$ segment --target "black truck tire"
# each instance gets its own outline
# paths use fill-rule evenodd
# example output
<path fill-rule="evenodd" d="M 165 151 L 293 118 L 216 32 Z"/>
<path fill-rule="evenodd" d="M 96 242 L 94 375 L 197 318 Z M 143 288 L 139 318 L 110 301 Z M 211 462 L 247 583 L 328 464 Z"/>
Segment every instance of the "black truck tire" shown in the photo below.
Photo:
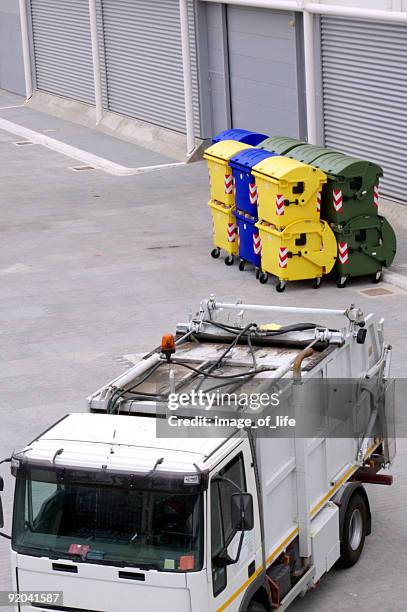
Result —
<path fill-rule="evenodd" d="M 341 547 L 341 553 L 339 562 L 341 566 L 347 568 L 353 566 L 358 560 L 362 552 L 364 545 L 368 527 L 368 511 L 365 500 L 362 494 L 356 491 L 350 499 L 347 507 L 345 513 L 343 525 Z"/>

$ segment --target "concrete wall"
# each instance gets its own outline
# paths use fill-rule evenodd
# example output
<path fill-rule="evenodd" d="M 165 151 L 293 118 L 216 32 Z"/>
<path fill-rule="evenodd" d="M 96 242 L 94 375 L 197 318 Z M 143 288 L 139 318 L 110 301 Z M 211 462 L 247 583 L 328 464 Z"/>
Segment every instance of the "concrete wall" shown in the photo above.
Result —
<path fill-rule="evenodd" d="M 19 94 L 25 94 L 25 89 L 23 62 L 19 10 L 19 5 L 18 0 L 0 0 L 0 88 Z"/>

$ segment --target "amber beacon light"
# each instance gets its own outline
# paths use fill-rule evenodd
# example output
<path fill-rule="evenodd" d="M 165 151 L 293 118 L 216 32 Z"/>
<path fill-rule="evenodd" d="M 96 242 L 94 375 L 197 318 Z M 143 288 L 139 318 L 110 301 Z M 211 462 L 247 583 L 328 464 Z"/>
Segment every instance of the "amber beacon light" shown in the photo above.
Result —
<path fill-rule="evenodd" d="M 162 340 L 161 346 L 162 354 L 166 356 L 167 361 L 170 361 L 171 357 L 171 355 L 175 353 L 176 348 L 175 347 L 175 340 L 173 334 L 163 335 Z"/>

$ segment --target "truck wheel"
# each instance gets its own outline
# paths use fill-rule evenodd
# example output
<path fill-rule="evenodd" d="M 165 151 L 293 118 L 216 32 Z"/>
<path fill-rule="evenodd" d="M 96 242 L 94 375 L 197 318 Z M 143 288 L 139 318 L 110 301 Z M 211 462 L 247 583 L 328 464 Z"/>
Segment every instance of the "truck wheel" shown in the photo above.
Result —
<path fill-rule="evenodd" d="M 247 612 L 268 612 L 267 608 L 266 608 L 261 604 L 257 602 L 251 602 L 248 607 L 247 610 Z"/>
<path fill-rule="evenodd" d="M 368 513 L 365 501 L 360 493 L 356 492 L 352 496 L 347 507 L 344 518 L 341 548 L 340 565 L 343 567 L 351 567 L 357 562 L 362 552 L 364 546 L 367 529 Z"/>

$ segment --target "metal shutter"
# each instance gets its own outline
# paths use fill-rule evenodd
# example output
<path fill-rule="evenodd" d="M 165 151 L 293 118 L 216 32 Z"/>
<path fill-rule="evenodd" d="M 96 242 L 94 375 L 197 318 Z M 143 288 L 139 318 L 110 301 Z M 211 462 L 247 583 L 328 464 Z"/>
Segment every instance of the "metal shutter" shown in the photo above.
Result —
<path fill-rule="evenodd" d="M 325 145 L 380 163 L 385 172 L 381 190 L 383 194 L 407 201 L 405 182 L 405 167 L 407 159 L 407 63 L 406 59 L 407 41 L 407 26 L 386 23 L 357 21 L 340 18 L 321 17 L 322 67 Z"/>
<path fill-rule="evenodd" d="M 108 104 L 108 110 L 185 133 L 185 111 L 179 7 L 178 0 L 121 0 L 102 0 Z M 191 44 L 195 98 L 194 102 L 196 126 L 199 130 L 199 108 L 197 94 L 196 56 L 193 11 L 191 7 L 190 16 Z"/>
<path fill-rule="evenodd" d="M 37 89 L 90 104 L 94 104 L 94 88 L 88 0 L 31 0 L 31 9 L 36 83 Z"/>

